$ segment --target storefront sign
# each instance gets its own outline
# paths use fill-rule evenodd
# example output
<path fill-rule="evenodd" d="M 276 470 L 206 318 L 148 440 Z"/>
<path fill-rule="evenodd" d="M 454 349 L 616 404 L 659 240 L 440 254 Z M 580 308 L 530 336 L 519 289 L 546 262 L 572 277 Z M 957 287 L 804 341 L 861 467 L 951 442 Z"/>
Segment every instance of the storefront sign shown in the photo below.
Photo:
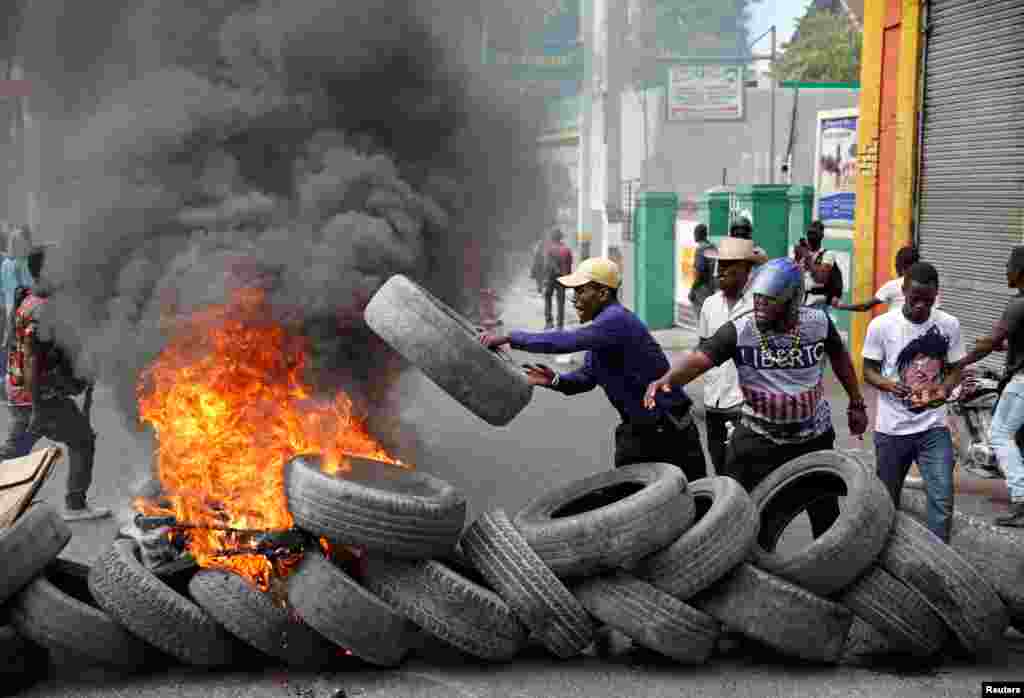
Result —
<path fill-rule="evenodd" d="M 816 217 L 827 225 L 853 227 L 854 219 L 858 170 L 857 155 L 857 109 L 818 112 L 815 172 L 816 206 Z"/>
<path fill-rule="evenodd" d="M 668 70 L 667 109 L 667 121 L 679 121 L 734 120 L 743 118 L 744 70 L 742 65 L 722 63 L 691 63 L 671 66 Z"/>

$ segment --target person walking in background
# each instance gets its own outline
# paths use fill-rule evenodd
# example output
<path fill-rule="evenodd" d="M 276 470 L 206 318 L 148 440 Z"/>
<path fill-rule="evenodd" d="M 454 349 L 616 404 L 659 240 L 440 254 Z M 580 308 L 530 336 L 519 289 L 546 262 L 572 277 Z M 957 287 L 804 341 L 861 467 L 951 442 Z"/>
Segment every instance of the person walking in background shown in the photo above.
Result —
<path fill-rule="evenodd" d="M 6 226 L 5 253 L 0 269 L 0 294 L 3 304 L 3 328 L 0 332 L 3 340 L 0 344 L 0 375 L 6 375 L 8 351 L 8 335 L 17 288 L 30 288 L 34 282 L 28 267 L 28 257 L 32 249 L 32 231 L 26 226 Z M 4 387 L 6 391 L 6 380 Z"/>
<path fill-rule="evenodd" d="M 753 237 L 753 227 L 751 222 L 746 216 L 741 216 L 731 223 L 728 237 L 753 241 L 755 254 L 768 258 L 767 254 L 763 248 L 757 244 Z M 761 265 L 757 264 L 752 271 L 751 278 L 756 274 Z"/>
<path fill-rule="evenodd" d="M 643 462 L 663 462 L 679 466 L 690 481 L 707 476 L 706 462 L 698 430 L 691 413 L 692 401 L 681 387 L 660 396 L 652 411 L 643 406 L 644 391 L 648 383 L 669 369 L 669 362 L 663 350 L 642 321 L 620 304 L 617 294 L 621 284 L 619 266 L 607 258 L 588 258 L 574 272 L 556 281 L 574 290 L 573 303 L 582 326 L 569 330 L 552 330 L 536 333 L 514 331 L 504 336 L 482 333 L 478 341 L 493 350 L 507 344 L 514 349 L 541 354 L 567 354 L 586 351 L 582 367 L 569 373 L 558 373 L 541 364 L 525 366 L 529 383 L 569 395 L 581 394 L 600 386 L 621 417 L 621 422 L 615 430 L 614 467 Z"/>
<path fill-rule="evenodd" d="M 825 356 L 850 399 L 847 411 L 849 431 L 855 437 L 863 434 L 867 425 L 866 407 L 848 350 L 826 312 L 803 306 L 803 277 L 800 268 L 787 257 L 766 262 L 750 284 L 755 311 L 724 323 L 712 337 L 674 362 L 671 370 L 648 386 L 643 403 L 653 409 L 659 394 L 689 384 L 715 366 L 734 361 L 744 401 L 741 420 L 728 441 L 724 474 L 733 477 L 749 491 L 787 461 L 817 450 L 833 450 L 836 436 L 823 383 Z M 832 524 L 840 513 L 836 497 L 823 497 L 807 507 L 813 536 L 821 536 Z"/>
<path fill-rule="evenodd" d="M 565 312 L 565 286 L 558 282 L 559 277 L 569 274 L 572 269 L 573 259 L 571 249 L 563 243 L 564 235 L 560 228 L 555 227 L 551 232 L 549 241 L 545 251 L 545 290 L 544 294 L 545 304 L 545 329 L 550 329 L 554 327 L 554 318 L 552 306 L 553 296 L 557 298 L 557 326 L 560 330 L 564 328 Z"/>
<path fill-rule="evenodd" d="M 696 242 L 696 247 L 694 257 L 694 280 L 689 292 L 688 297 L 695 314 L 699 319 L 701 312 L 701 308 L 706 299 L 715 292 L 714 283 L 714 263 L 706 254 L 716 248 L 708 240 L 708 229 L 705 224 L 701 223 L 694 228 L 694 238 Z"/>
<path fill-rule="evenodd" d="M 915 247 L 908 246 L 900 249 L 897 253 L 895 260 L 896 277 L 882 285 L 876 292 L 872 298 L 862 303 L 852 304 L 843 304 L 840 298 L 834 298 L 832 303 L 833 307 L 839 310 L 854 312 L 868 312 L 880 305 L 887 305 L 887 310 L 902 310 L 904 299 L 903 289 L 904 285 L 904 278 L 910 268 L 919 261 L 919 253 Z M 938 298 L 933 307 L 939 307 Z"/>
<path fill-rule="evenodd" d="M 533 279 L 536 285 L 537 294 L 543 297 L 545 282 L 545 260 L 546 240 L 542 237 L 532 246 L 532 252 L 530 278 Z"/>
<path fill-rule="evenodd" d="M 953 471 L 955 459 L 945 400 L 962 378 L 958 364 L 966 355 L 957 318 L 933 307 L 939 284 L 938 271 L 930 264 L 918 261 L 907 270 L 903 287 L 905 301 L 900 311 L 885 313 L 873 319 L 868 327 L 863 349 L 865 381 L 879 390 L 879 396 L 874 437 L 878 475 L 888 488 L 895 505 L 899 507 L 903 484 L 912 463 L 916 462 L 923 478 L 927 497 L 927 527 L 945 542 L 949 542 L 953 511 Z"/>
<path fill-rule="evenodd" d="M 34 284 L 29 288 L 18 289 L 8 341 L 10 352 L 6 376 L 10 421 L 8 437 L 0 449 L 0 460 L 22 457 L 29 453 L 41 437 L 66 444 L 69 452 L 65 505 L 62 517 L 69 522 L 102 518 L 110 515 L 110 509 L 90 506 L 85 498 L 92 481 L 95 452 L 95 436 L 88 418 L 71 397 L 87 389 L 87 384 L 76 377 L 64 343 L 57 337 L 49 286 L 41 278 L 45 252 L 40 245 L 30 249 L 27 262 Z"/>
<path fill-rule="evenodd" d="M 753 240 L 753 227 L 751 221 L 745 217 L 739 217 L 731 223 L 729 231 L 729 237 L 749 240 Z"/>
<path fill-rule="evenodd" d="M 704 302 L 698 324 L 700 341 L 707 341 L 726 323 L 753 311 L 753 299 L 746 291 L 752 267 L 767 262 L 765 257 L 756 253 L 752 240 L 727 238 L 722 240 L 718 250 L 710 250 L 708 254 L 717 261 L 718 291 Z M 708 450 L 716 474 L 723 474 L 729 423 L 739 425 L 743 399 L 734 362 L 729 361 L 704 373 L 704 403 Z"/>
<path fill-rule="evenodd" d="M 823 249 L 824 227 L 822 221 L 812 221 L 806 232 L 806 244 L 800 252 L 795 255 L 795 260 L 804 271 L 805 297 L 805 305 L 827 311 L 832 305 L 834 299 L 843 297 L 843 281 L 834 252 Z"/>

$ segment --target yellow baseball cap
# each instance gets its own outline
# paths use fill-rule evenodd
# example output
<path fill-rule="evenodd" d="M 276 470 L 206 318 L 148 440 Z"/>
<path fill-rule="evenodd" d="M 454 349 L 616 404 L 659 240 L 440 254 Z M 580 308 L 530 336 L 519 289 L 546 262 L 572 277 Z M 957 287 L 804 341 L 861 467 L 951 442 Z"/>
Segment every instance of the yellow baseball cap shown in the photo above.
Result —
<path fill-rule="evenodd" d="M 605 258 L 592 258 L 584 260 L 573 273 L 557 278 L 558 282 L 564 286 L 572 288 L 582 286 L 588 283 L 593 282 L 615 289 L 619 288 L 621 284 L 621 274 L 618 265 L 612 260 Z"/>

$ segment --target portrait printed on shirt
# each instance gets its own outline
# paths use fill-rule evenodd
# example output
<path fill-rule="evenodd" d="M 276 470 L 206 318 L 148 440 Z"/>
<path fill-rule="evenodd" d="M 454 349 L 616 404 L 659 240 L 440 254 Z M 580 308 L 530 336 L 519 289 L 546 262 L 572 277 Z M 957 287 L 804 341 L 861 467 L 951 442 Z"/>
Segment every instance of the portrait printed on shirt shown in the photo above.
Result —
<path fill-rule="evenodd" d="M 946 375 L 946 362 L 950 345 L 950 338 L 941 332 L 938 326 L 933 326 L 926 332 L 907 343 L 897 357 L 896 368 L 899 381 L 911 389 L 911 395 L 903 400 L 906 406 L 912 409 L 922 409 L 932 401 L 941 398 L 940 386 Z"/>

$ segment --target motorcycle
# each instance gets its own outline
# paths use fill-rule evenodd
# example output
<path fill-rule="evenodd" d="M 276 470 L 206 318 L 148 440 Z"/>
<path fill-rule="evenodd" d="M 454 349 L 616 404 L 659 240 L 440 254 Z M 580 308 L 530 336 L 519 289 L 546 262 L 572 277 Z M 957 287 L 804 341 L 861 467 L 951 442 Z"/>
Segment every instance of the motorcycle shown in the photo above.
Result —
<path fill-rule="evenodd" d="M 994 412 L 1000 393 L 1000 376 L 994 371 L 987 369 L 967 374 L 946 401 L 954 418 L 959 437 L 958 461 L 963 469 L 978 477 L 990 479 L 1000 478 L 1005 479 L 1006 475 L 999 462 L 989 437 L 989 432 Z M 1016 438 L 1018 444 L 1022 444 L 1022 434 L 1018 431 Z"/>

